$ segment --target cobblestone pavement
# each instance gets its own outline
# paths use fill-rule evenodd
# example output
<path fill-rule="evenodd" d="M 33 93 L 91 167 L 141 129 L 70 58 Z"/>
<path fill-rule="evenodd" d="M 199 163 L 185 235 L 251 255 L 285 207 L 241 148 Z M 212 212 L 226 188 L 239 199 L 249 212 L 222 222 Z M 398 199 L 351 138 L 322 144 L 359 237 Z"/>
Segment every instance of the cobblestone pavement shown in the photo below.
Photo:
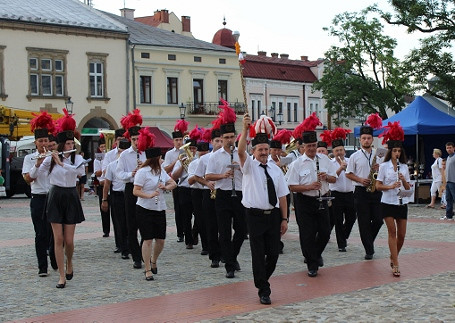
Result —
<path fill-rule="evenodd" d="M 0 322 L 30 318 L 26 321 L 37 321 L 33 317 L 77 309 L 149 298 L 252 280 L 251 260 L 248 241 L 244 243 L 239 259 L 242 269 L 232 281 L 224 278 L 224 268 L 211 269 L 208 257 L 200 255 L 200 245 L 188 251 L 183 243 L 177 243 L 172 210 L 167 211 L 168 229 L 165 247 L 158 263 L 158 274 L 150 286 L 144 286 L 143 270 L 132 269 L 132 260 L 122 260 L 119 255 L 114 253 L 114 236 L 103 239 L 97 199 L 94 195 L 87 195 L 82 203 L 87 221 L 77 225 L 74 262 L 74 277 L 62 291 L 55 288 L 59 275 L 49 267 L 50 276 L 43 278 L 38 277 L 37 263 L 34 248 L 34 233 L 29 211 L 29 199 L 21 196 L 0 200 Z M 455 256 L 450 269 L 422 278 L 406 279 L 406 272 L 402 272 L 402 277 L 395 282 L 342 293 L 334 293 L 330 295 L 278 306 L 273 305 L 259 310 L 232 315 L 228 311 L 218 316 L 217 322 L 261 322 L 265 321 L 284 322 L 415 322 L 455 322 Z M 432 248 L 439 243 L 455 243 L 455 222 L 439 221 L 439 217 L 444 214 L 442 210 L 426 208 L 422 205 L 410 205 L 407 235 L 402 255 L 410 255 L 425 251 L 431 252 Z M 293 218 L 288 232 L 284 238 L 285 252 L 280 258 L 274 276 L 284 275 L 306 271 L 298 241 L 298 228 Z M 361 245 L 356 224 L 349 241 L 348 252 L 338 253 L 334 233 L 323 255 L 326 268 L 363 262 L 364 251 Z M 387 245 L 387 232 L 385 225 L 381 230 L 376 245 L 375 261 L 386 263 L 389 253 Z M 171 195 L 168 194 L 168 206 L 172 208 Z M 258 299 L 251 299 L 255 305 Z"/>

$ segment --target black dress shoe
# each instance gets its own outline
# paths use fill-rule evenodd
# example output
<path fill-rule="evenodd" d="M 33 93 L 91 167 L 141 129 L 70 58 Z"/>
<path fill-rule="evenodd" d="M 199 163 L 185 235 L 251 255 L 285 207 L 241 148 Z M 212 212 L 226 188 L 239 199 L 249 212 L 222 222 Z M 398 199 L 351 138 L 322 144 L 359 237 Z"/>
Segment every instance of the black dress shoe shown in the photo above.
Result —
<path fill-rule="evenodd" d="M 49 275 L 47 269 L 40 269 L 38 274 L 40 278 L 41 277 L 47 277 Z"/>
<path fill-rule="evenodd" d="M 318 265 L 319 267 L 323 267 L 324 265 L 323 258 L 321 257 L 319 258 L 318 259 Z"/>
<path fill-rule="evenodd" d="M 121 251 L 121 249 L 117 247 L 114 251 L 114 253 L 120 253 Z"/>
<path fill-rule="evenodd" d="M 177 242 L 179 243 L 184 241 L 184 238 L 182 237 L 178 237 Z"/>
<path fill-rule="evenodd" d="M 373 254 L 366 254 L 364 258 L 366 260 L 372 260 L 373 258 Z"/>
<path fill-rule="evenodd" d="M 305 257 L 304 259 L 304 263 L 306 264 L 307 263 L 307 259 Z"/>
<path fill-rule="evenodd" d="M 193 249 L 193 245 L 191 244 L 187 244 L 186 247 L 186 249 Z"/>
<path fill-rule="evenodd" d="M 212 260 L 211 265 L 210 267 L 213 268 L 219 268 L 219 265 L 220 261 L 218 260 Z"/>
<path fill-rule="evenodd" d="M 234 278 L 235 276 L 234 271 L 228 271 L 226 274 L 226 278 Z"/>
<path fill-rule="evenodd" d="M 271 300 L 269 296 L 260 296 L 260 303 L 265 305 L 269 305 L 271 304 Z"/>
<path fill-rule="evenodd" d="M 58 283 L 56 286 L 56 288 L 63 289 L 61 288 L 65 288 L 66 284 L 66 281 L 62 284 Z"/>
<path fill-rule="evenodd" d="M 210 253 L 206 250 L 202 250 L 201 253 L 201 255 L 207 255 Z"/>
<path fill-rule="evenodd" d="M 134 269 L 141 269 L 142 267 L 142 265 L 140 261 L 134 261 L 133 266 Z"/>
<path fill-rule="evenodd" d="M 308 276 L 311 277 L 316 277 L 317 275 L 317 270 L 309 270 L 308 272 Z"/>
<path fill-rule="evenodd" d="M 338 251 L 341 252 L 346 252 L 346 248 L 344 247 L 340 248 L 338 248 Z"/>
<path fill-rule="evenodd" d="M 104 232 L 103 237 L 109 237 L 109 233 L 105 233 Z"/>
<path fill-rule="evenodd" d="M 122 254 L 121 258 L 127 260 L 125 259 L 129 259 L 129 255 L 127 254 Z"/>
<path fill-rule="evenodd" d="M 238 261 L 236 261 L 234 265 L 235 272 L 236 271 L 241 271 L 241 269 Z"/>
<path fill-rule="evenodd" d="M 67 273 L 65 276 L 67 280 L 71 280 L 73 277 L 74 270 L 73 272 L 69 274 Z"/>

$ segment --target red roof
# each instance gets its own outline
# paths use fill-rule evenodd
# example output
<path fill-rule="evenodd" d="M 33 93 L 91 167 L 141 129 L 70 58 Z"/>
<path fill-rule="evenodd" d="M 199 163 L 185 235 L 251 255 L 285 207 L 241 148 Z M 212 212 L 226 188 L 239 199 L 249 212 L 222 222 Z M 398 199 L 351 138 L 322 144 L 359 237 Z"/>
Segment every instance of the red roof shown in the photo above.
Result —
<path fill-rule="evenodd" d="M 314 83 L 317 79 L 316 77 L 310 69 L 310 67 L 319 65 L 322 61 L 309 62 L 311 61 L 301 61 L 269 57 L 263 56 L 248 55 L 247 54 L 243 72 L 244 77 L 270 79 L 297 82 Z"/>
<path fill-rule="evenodd" d="M 140 17 L 134 18 L 134 21 L 149 25 L 154 27 L 158 27 L 160 25 L 161 21 L 157 20 L 154 16 L 146 16 L 144 17 Z"/>

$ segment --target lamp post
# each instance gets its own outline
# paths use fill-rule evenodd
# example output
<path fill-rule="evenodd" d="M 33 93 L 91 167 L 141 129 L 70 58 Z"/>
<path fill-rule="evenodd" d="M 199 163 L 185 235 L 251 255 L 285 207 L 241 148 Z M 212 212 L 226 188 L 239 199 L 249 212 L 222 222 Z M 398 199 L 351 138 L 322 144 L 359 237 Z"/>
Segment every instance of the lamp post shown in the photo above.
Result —
<path fill-rule="evenodd" d="M 75 104 L 71 101 L 71 97 L 68 97 L 67 101 L 65 101 L 65 106 L 69 114 L 72 114 L 73 110 L 73 104 Z"/>
<path fill-rule="evenodd" d="M 182 102 L 179 107 L 180 113 L 180 117 L 183 121 L 185 118 L 186 110 L 186 106 L 182 103 L 184 102 Z"/>
<path fill-rule="evenodd" d="M 272 105 L 269 109 L 269 114 L 271 118 L 274 122 L 276 121 L 275 118 L 276 120 L 275 115 L 276 117 L 275 112 L 275 107 Z"/>

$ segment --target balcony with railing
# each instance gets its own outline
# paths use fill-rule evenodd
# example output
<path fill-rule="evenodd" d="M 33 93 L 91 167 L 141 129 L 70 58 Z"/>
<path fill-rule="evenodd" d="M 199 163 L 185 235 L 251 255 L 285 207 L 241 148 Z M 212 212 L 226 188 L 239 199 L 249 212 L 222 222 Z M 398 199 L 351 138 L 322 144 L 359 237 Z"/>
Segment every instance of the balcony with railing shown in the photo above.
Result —
<path fill-rule="evenodd" d="M 187 102 L 186 107 L 188 116 L 194 115 L 192 116 L 201 115 L 207 115 L 209 116 L 216 115 L 220 112 L 220 108 L 218 106 L 221 104 L 218 102 L 207 102 L 199 104 L 195 104 L 194 102 Z M 236 114 L 244 114 L 246 110 L 245 105 L 239 102 L 230 102 L 229 105 L 232 109 L 233 108 Z"/>

